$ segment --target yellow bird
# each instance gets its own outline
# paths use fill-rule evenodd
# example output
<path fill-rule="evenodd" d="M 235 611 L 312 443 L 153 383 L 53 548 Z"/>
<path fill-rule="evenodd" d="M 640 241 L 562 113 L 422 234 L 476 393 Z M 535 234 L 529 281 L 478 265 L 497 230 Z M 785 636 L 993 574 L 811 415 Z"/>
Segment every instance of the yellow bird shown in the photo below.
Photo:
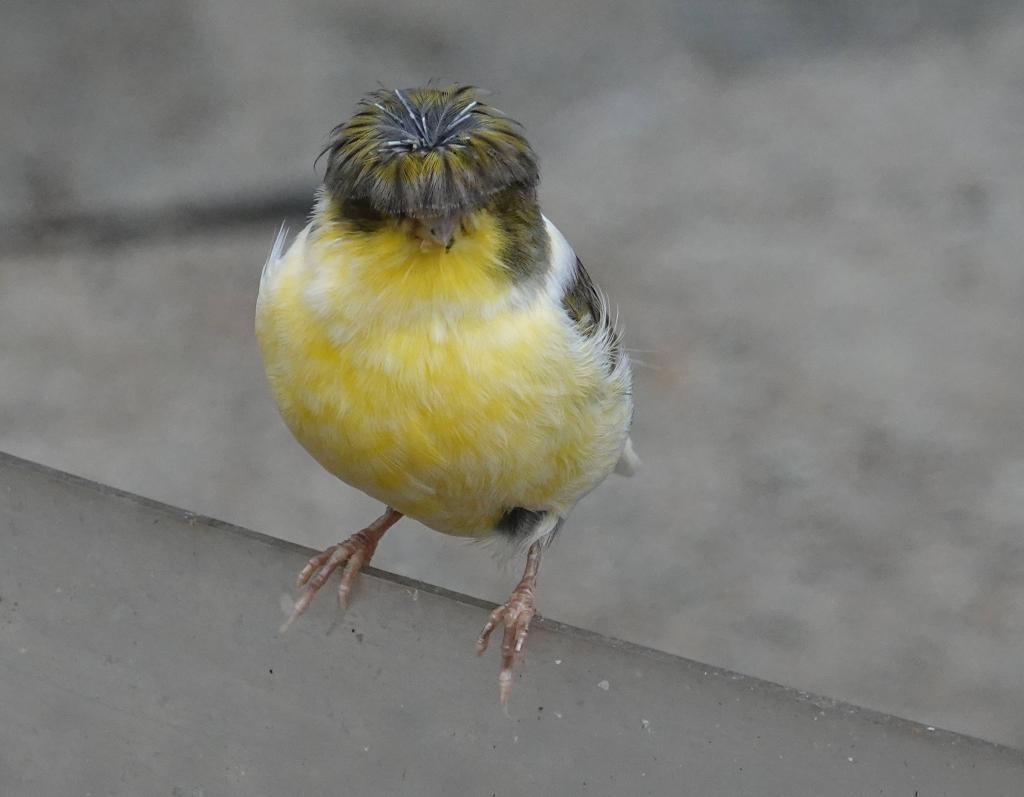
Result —
<path fill-rule="evenodd" d="M 369 561 L 385 531 L 405 514 L 440 532 L 465 537 L 499 536 L 527 554 L 526 572 L 507 603 L 493 611 L 476 644 L 482 654 L 495 627 L 503 627 L 500 699 L 505 705 L 534 611 L 534 592 L 541 555 L 576 503 L 614 470 L 630 474 L 637 463 L 628 436 L 633 410 L 630 365 L 606 302 L 557 228 L 542 215 L 537 198 L 538 164 L 519 124 L 485 102 L 472 86 L 375 91 L 363 98 L 353 118 L 335 128 L 326 149 L 326 174 L 310 222 L 284 252 L 285 230 L 281 230 L 262 274 L 256 310 L 256 333 L 272 392 L 287 427 L 313 457 L 339 479 L 386 504 L 386 512 L 367 527 L 311 559 L 298 578 L 305 588 L 285 626 L 303 612 L 334 571 L 341 568 L 339 599 L 344 607 L 356 575 Z"/>

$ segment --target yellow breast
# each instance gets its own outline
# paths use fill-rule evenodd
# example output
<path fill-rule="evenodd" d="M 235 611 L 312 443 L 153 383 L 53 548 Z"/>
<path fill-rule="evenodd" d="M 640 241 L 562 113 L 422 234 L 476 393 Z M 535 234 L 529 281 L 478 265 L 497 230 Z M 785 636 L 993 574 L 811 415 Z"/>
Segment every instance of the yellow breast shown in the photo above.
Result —
<path fill-rule="evenodd" d="M 628 407 L 611 392 L 598 365 L 580 354 L 579 337 L 556 303 L 539 290 L 514 287 L 498 258 L 500 236 L 493 224 L 484 219 L 471 235 L 460 237 L 450 252 L 421 252 L 402 231 L 383 232 L 357 239 L 335 236 L 330 230 L 304 231 L 284 257 L 268 266 L 261 284 L 256 330 L 272 390 L 285 422 L 299 441 L 327 470 L 355 487 L 438 530 L 463 535 L 487 533 L 505 510 L 517 506 L 565 511 L 615 466 L 628 421 Z"/>

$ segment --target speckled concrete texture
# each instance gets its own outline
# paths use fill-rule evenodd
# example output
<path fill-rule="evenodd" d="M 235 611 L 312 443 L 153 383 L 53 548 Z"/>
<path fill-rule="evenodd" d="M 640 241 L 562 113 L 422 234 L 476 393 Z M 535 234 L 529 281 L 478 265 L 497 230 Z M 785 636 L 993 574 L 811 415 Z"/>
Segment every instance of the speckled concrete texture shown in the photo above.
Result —
<path fill-rule="evenodd" d="M 376 571 L 362 575 L 357 602 L 342 620 L 329 600 L 319 603 L 283 636 L 273 632 L 284 616 L 280 596 L 265 585 L 285 581 L 311 552 L 286 543 L 0 456 L 0 704 L 0 791 L 7 797 L 59 794 L 195 797 L 208 795 L 369 794 L 749 795 L 754 796 L 901 794 L 1000 797 L 1013 793 L 1024 776 L 1024 753 L 799 692 L 550 622 L 538 621 L 506 715 L 496 700 L 496 657 L 474 657 L 472 643 L 489 607 L 471 599 Z"/>

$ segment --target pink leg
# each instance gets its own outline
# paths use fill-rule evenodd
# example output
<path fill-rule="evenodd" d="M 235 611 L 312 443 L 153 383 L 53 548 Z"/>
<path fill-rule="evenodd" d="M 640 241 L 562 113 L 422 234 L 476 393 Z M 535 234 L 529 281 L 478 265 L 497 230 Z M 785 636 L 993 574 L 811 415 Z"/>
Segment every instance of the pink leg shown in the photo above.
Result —
<path fill-rule="evenodd" d="M 502 666 L 499 676 L 500 704 L 506 707 L 512 688 L 512 668 L 521 658 L 527 637 L 530 623 L 535 613 L 535 588 L 542 550 L 542 541 L 537 541 L 530 547 L 523 577 L 505 604 L 493 610 L 476 643 L 477 654 L 482 654 L 487 648 L 490 635 L 499 624 L 505 625 L 502 646 Z"/>
<path fill-rule="evenodd" d="M 306 585 L 306 589 L 295 603 L 292 613 L 280 629 L 282 633 L 308 608 L 316 594 L 326 583 L 339 566 L 342 570 L 338 593 L 338 598 L 342 609 L 347 607 L 349 596 L 356 577 L 363 567 L 368 564 L 383 534 L 402 517 L 402 513 L 388 507 L 386 512 L 367 527 L 341 542 L 312 557 L 298 576 L 297 586 Z"/>

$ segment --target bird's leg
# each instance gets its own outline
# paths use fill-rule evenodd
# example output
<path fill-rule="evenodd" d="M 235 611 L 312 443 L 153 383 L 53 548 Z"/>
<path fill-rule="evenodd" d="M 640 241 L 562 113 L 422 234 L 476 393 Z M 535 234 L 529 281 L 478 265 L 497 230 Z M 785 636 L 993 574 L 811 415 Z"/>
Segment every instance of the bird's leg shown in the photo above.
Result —
<path fill-rule="evenodd" d="M 316 594 L 326 583 L 335 570 L 342 568 L 338 597 L 342 610 L 347 606 L 350 593 L 356 577 L 363 567 L 368 564 L 383 534 L 402 517 L 402 513 L 388 507 L 385 513 L 368 526 L 340 543 L 333 545 L 311 558 L 298 577 L 297 586 L 306 586 L 305 590 L 295 603 L 291 614 L 281 628 L 282 633 L 308 608 Z"/>
<path fill-rule="evenodd" d="M 505 604 L 493 610 L 476 643 L 477 654 L 482 654 L 487 648 L 490 635 L 500 624 L 504 625 L 502 648 L 502 666 L 499 676 L 500 701 L 502 706 L 506 706 L 512 689 L 512 668 L 520 659 L 527 637 L 530 623 L 535 613 L 535 587 L 543 546 L 542 541 L 537 541 L 529 548 L 525 570 L 522 578 Z"/>

